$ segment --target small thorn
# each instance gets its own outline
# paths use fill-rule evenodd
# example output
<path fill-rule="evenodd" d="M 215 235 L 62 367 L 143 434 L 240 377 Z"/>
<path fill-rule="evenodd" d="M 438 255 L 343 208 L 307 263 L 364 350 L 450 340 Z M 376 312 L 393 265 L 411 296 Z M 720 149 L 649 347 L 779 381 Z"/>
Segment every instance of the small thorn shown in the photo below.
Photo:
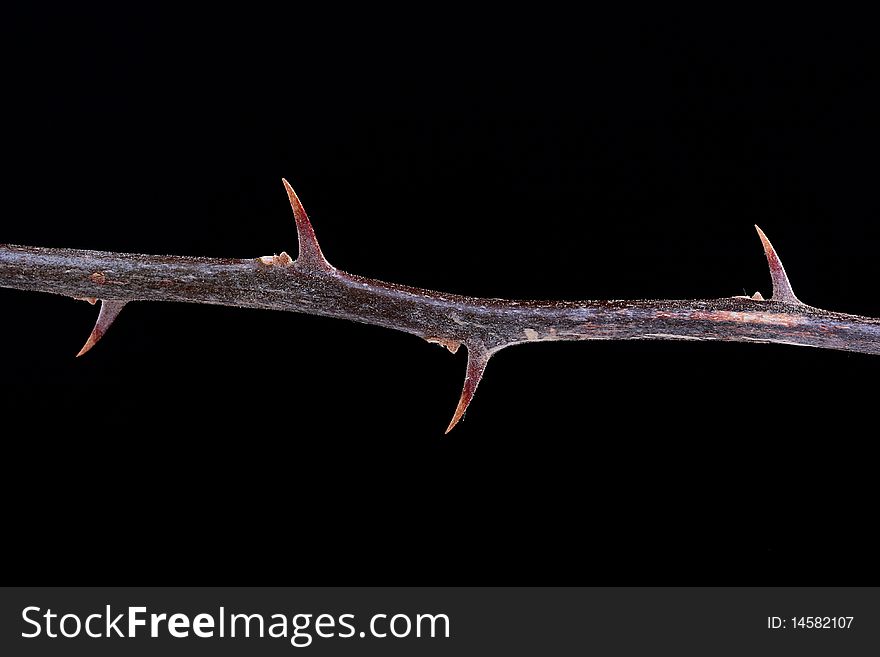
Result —
<path fill-rule="evenodd" d="M 456 354 L 461 345 L 461 343 L 455 340 L 439 337 L 426 337 L 424 338 L 428 343 L 437 344 L 446 348 L 451 354 Z"/>
<path fill-rule="evenodd" d="M 325 258 L 318 243 L 314 230 L 306 212 L 295 192 L 286 179 L 282 178 L 294 215 L 297 230 L 299 246 L 299 253 L 295 263 L 300 268 L 330 272 L 334 271 L 334 267 Z"/>
<path fill-rule="evenodd" d="M 269 267 L 287 267 L 293 264 L 293 260 L 286 252 L 282 251 L 279 255 L 263 256 L 256 259 L 260 264 Z"/>
<path fill-rule="evenodd" d="M 777 301 L 803 305 L 801 301 L 796 297 L 793 291 L 787 275 L 779 257 L 769 240 L 761 229 L 756 225 L 754 225 L 762 242 L 765 253 L 769 266 L 771 275 L 773 292 L 771 298 L 772 301 Z"/>
<path fill-rule="evenodd" d="M 444 434 L 447 434 L 457 425 L 467 409 L 471 401 L 491 355 L 482 345 L 467 345 L 468 356 L 467 371 L 460 399 L 452 419 Z"/>
<path fill-rule="evenodd" d="M 764 299 L 763 295 L 759 292 L 761 291 L 756 291 L 751 297 L 752 300 L 761 301 L 765 300 Z"/>
<path fill-rule="evenodd" d="M 126 302 L 110 300 L 101 300 L 101 306 L 96 323 L 92 331 L 85 344 L 76 356 L 81 357 L 86 353 L 102 338 L 126 304 Z"/>

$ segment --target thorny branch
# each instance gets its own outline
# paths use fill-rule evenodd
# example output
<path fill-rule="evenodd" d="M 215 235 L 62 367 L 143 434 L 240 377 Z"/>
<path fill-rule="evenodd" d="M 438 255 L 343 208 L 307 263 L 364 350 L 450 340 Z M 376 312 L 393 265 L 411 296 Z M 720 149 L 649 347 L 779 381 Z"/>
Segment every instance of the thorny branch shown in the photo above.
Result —
<path fill-rule="evenodd" d="M 101 304 L 98 320 L 79 356 L 90 350 L 107 331 L 127 302 L 135 301 L 175 301 L 292 311 L 345 319 L 400 330 L 441 345 L 455 353 L 461 345 L 467 346 L 468 364 L 462 393 L 447 432 L 458 423 L 468 406 L 492 355 L 505 347 L 528 342 L 554 340 L 672 339 L 780 343 L 880 355 L 880 319 L 827 311 L 803 304 L 795 295 L 780 260 L 765 234 L 758 228 L 770 268 L 774 294 L 766 301 L 760 294 L 705 300 L 563 301 L 516 301 L 468 297 L 403 286 L 348 274 L 333 267 L 323 255 L 309 219 L 293 189 L 284 181 L 294 214 L 299 242 L 299 255 L 295 261 L 285 253 L 253 259 L 220 259 L 124 254 L 92 251 L 0 245 L 0 287 L 54 293 Z"/>

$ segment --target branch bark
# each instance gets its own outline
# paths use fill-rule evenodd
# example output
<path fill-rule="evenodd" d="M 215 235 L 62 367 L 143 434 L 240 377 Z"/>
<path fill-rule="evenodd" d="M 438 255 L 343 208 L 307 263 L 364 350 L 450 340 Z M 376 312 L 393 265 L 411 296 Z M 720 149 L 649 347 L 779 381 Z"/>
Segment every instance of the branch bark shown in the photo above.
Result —
<path fill-rule="evenodd" d="M 464 388 L 448 431 L 452 429 L 465 412 L 491 356 L 500 349 L 517 344 L 551 340 L 706 340 L 787 344 L 880 355 L 880 319 L 827 311 L 803 304 L 795 297 L 779 257 L 759 228 L 773 279 L 774 297 L 765 301 L 760 295 L 702 300 L 564 301 L 520 301 L 469 297 L 398 285 L 345 273 L 332 267 L 323 256 L 307 216 L 293 190 L 285 183 L 296 220 L 301 255 L 294 261 L 287 254 L 251 259 L 223 259 L 144 255 L 6 245 L 0 245 L 0 287 L 56 294 L 103 303 L 98 321 L 80 355 L 86 352 L 101 338 L 128 301 L 189 302 L 298 312 L 350 320 L 407 332 L 455 351 L 464 344 L 470 356 Z"/>

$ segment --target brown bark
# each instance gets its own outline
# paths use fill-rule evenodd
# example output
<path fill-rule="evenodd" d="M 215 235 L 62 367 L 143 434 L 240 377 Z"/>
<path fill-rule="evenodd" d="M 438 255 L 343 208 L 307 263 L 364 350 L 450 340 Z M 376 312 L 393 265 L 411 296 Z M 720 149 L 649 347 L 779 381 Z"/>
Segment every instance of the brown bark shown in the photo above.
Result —
<path fill-rule="evenodd" d="M 324 258 L 304 210 L 292 190 L 287 186 L 297 224 L 301 254 L 295 262 L 287 254 L 253 259 L 221 259 L 124 254 L 93 251 L 0 245 L 0 287 L 50 293 L 103 302 L 99 319 L 81 354 L 89 350 L 104 334 L 127 301 L 174 301 L 291 311 L 345 319 L 400 330 L 442 345 L 455 352 L 461 344 L 468 348 L 468 370 L 462 395 L 448 432 L 463 415 L 492 354 L 505 347 L 528 342 L 551 340 L 706 340 L 789 344 L 880 355 L 880 319 L 827 311 L 805 305 L 795 297 L 782 264 L 766 237 L 760 233 L 770 265 L 775 298 L 735 297 L 704 300 L 563 301 L 518 301 L 467 297 L 398 285 L 348 274 L 332 267 Z"/>

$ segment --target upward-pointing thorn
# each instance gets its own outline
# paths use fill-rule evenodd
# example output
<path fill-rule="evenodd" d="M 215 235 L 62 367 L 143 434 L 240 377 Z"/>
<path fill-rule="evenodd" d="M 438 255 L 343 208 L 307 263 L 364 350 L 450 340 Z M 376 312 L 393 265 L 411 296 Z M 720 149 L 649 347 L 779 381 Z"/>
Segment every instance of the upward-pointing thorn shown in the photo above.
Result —
<path fill-rule="evenodd" d="M 98 318 L 92 331 L 85 344 L 76 356 L 79 357 L 86 353 L 102 338 L 126 304 L 126 302 L 109 300 L 101 300 L 101 306 Z"/>
<path fill-rule="evenodd" d="M 317 270 L 329 272 L 334 270 L 322 253 L 313 228 L 305 210 L 295 192 L 286 179 L 282 178 L 294 215 L 297 230 L 299 246 L 299 253 L 294 265 L 309 270 Z"/>
<path fill-rule="evenodd" d="M 756 224 L 755 227 L 762 242 L 766 257 L 768 262 L 771 275 L 773 290 L 771 300 L 783 302 L 803 305 L 801 301 L 795 296 L 785 270 L 778 255 L 769 240 L 761 229 Z"/>
<path fill-rule="evenodd" d="M 447 434 L 453 429 L 462 417 L 467 409 L 473 397 L 475 391 L 481 379 L 491 354 L 487 351 L 483 345 L 467 345 L 468 359 L 466 377 L 464 383 L 460 399 L 451 422 L 445 432 Z"/>

